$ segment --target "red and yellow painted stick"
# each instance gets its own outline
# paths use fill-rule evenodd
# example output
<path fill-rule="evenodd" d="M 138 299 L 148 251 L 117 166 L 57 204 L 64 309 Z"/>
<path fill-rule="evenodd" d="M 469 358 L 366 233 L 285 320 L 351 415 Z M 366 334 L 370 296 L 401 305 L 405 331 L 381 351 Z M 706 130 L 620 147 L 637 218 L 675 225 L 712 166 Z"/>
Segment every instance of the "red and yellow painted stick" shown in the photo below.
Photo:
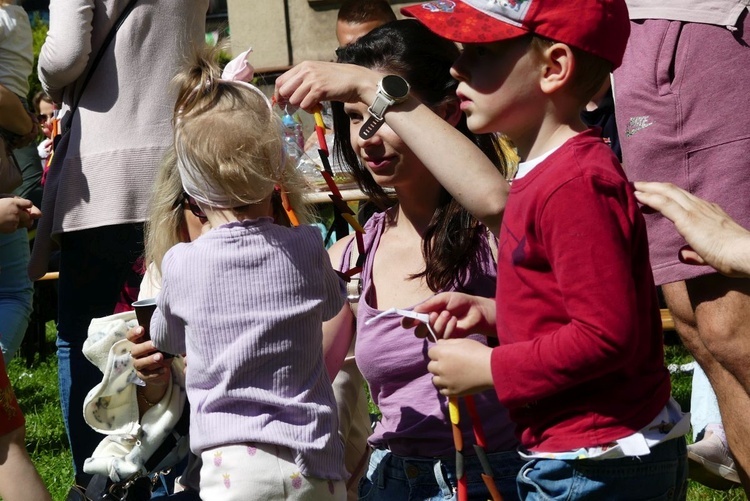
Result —
<path fill-rule="evenodd" d="M 463 437 L 460 428 L 460 414 L 457 397 L 449 397 L 448 401 L 449 417 L 451 422 L 456 453 L 456 474 L 458 489 L 457 495 L 458 501 L 468 501 L 468 485 L 464 469 L 463 446 Z"/>

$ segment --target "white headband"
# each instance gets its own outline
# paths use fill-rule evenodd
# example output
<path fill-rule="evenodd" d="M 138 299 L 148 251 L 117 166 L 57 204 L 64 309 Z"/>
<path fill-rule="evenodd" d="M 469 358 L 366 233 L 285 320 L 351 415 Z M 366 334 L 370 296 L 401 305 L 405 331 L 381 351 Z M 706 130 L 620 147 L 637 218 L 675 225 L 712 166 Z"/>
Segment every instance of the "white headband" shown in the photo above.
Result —
<path fill-rule="evenodd" d="M 177 166 L 181 179 L 184 191 L 198 202 L 208 206 L 220 208 L 230 208 L 241 205 L 246 205 L 248 202 L 239 202 L 228 197 L 221 188 L 213 183 L 203 175 L 200 168 L 189 161 L 180 138 L 180 130 L 177 129 L 175 139 L 175 147 L 177 155 Z M 229 82 L 243 86 L 260 95 L 269 108 L 271 120 L 274 116 L 273 105 L 270 99 L 257 87 L 247 82 L 253 78 L 254 69 L 247 61 L 247 56 L 253 50 L 250 48 L 228 63 L 223 70 L 220 82 Z M 286 154 L 282 150 L 281 173 L 286 160 Z M 200 87 L 195 89 L 196 93 Z"/>

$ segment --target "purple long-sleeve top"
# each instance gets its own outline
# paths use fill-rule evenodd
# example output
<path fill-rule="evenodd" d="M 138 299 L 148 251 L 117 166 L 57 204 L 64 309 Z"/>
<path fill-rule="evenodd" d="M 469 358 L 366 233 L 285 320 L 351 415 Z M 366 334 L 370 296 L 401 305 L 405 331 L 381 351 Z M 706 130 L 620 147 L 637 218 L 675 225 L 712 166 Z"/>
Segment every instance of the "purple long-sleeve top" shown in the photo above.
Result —
<path fill-rule="evenodd" d="M 186 386 L 191 407 L 190 436 L 191 449 L 197 453 L 219 445 L 258 442 L 289 447 L 295 455 L 295 461 L 303 474 L 325 479 L 343 479 L 346 475 L 343 464 L 343 447 L 337 435 L 338 423 L 335 400 L 322 356 L 322 323 L 340 311 L 344 301 L 343 283 L 331 267 L 318 230 L 313 227 L 288 228 L 276 225 L 268 217 L 223 225 L 192 242 L 175 246 L 165 255 L 162 265 L 162 288 L 151 324 L 152 339 L 158 349 L 171 353 L 186 353 L 189 365 L 186 376 Z"/>

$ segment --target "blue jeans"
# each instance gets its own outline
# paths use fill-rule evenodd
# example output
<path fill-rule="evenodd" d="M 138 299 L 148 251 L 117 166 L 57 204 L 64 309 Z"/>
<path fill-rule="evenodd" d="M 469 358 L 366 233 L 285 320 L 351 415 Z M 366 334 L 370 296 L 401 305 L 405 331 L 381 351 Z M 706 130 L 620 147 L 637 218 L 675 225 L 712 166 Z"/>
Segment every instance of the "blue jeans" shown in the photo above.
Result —
<path fill-rule="evenodd" d="M 32 310 L 33 296 L 33 285 L 28 275 L 29 253 L 28 233 L 26 229 L 20 229 L 12 233 L 0 235 L 0 347 L 7 366 L 21 344 L 29 322 L 29 316 Z"/>
<path fill-rule="evenodd" d="M 143 252 L 143 224 L 124 224 L 64 233 L 61 237 L 57 348 L 59 387 L 62 410 L 73 458 L 76 483 L 86 486 L 90 477 L 83 472 L 83 463 L 91 454 L 104 436 L 92 430 L 84 420 L 82 409 L 85 396 L 103 378 L 100 370 L 83 356 L 82 349 L 92 319 L 112 314 L 126 278 L 136 260 Z"/>
<path fill-rule="evenodd" d="M 457 500 L 456 490 L 455 461 L 443 459 L 401 457 L 393 454 L 389 450 L 377 449 L 372 452 L 367 473 L 359 482 L 359 495 L 361 500 L 375 501 L 379 500 L 388 501 L 397 500 L 402 501 Z M 517 500 L 516 476 L 524 463 L 515 451 L 488 454 L 493 470 L 495 482 L 505 501 Z M 482 471 L 478 460 L 475 456 L 466 456 L 464 463 L 470 499 L 485 501 L 491 497 L 480 476 Z"/>
<path fill-rule="evenodd" d="M 686 443 L 683 436 L 660 444 L 652 449 L 648 456 L 601 460 L 575 460 L 533 459 L 526 464 L 518 475 L 518 484 L 519 494 L 522 500 L 590 500 L 594 501 L 607 500 L 660 500 L 669 501 L 686 499 L 687 489 Z"/>

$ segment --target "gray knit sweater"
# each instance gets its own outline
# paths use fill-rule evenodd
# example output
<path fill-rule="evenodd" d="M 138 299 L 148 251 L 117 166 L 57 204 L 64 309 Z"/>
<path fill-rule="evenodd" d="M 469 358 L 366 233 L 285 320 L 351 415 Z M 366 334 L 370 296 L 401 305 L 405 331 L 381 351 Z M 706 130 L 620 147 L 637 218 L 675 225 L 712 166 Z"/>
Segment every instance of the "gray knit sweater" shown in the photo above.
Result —
<path fill-rule="evenodd" d="M 172 141 L 171 117 L 175 102 L 170 83 L 194 45 L 204 43 L 207 0 L 139 1 L 98 63 L 83 94 L 69 135 L 56 153 L 45 187 L 42 208 L 43 215 L 38 229 L 35 253 L 48 251 L 44 241 L 52 234 L 118 224 L 144 221 L 155 175 L 163 154 Z M 79 94 L 86 75 L 108 32 L 128 0 L 51 0 L 49 30 L 38 60 L 39 77 L 44 89 L 57 102 L 62 102 L 62 113 L 64 117 Z M 43 265 L 47 256 L 42 255 L 36 258 Z"/>
<path fill-rule="evenodd" d="M 186 381 L 188 397 L 191 404 L 190 441 L 192 450 L 197 453 L 220 445 L 256 442 L 285 446 L 295 451 L 295 461 L 303 474 L 326 479 L 343 479 L 346 475 L 343 465 L 343 447 L 338 437 L 338 421 L 334 397 L 322 355 L 322 323 L 339 312 L 344 302 L 344 284 L 331 267 L 318 229 L 307 226 L 288 228 L 276 225 L 268 218 L 224 225 L 207 233 L 191 243 L 177 245 L 168 252 L 162 263 L 162 291 L 157 297 L 157 309 L 151 323 L 151 337 L 159 349 L 172 353 L 187 353 L 188 366 Z"/>

